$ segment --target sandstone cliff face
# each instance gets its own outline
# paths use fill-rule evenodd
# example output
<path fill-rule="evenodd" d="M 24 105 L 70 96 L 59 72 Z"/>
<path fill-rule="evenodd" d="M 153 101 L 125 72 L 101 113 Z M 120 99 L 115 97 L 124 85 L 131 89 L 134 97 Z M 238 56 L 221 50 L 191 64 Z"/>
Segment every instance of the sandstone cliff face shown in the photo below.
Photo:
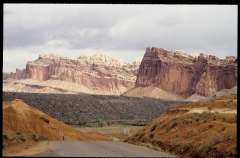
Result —
<path fill-rule="evenodd" d="M 81 84 L 88 88 L 92 90 L 99 90 L 113 93 L 114 94 L 121 94 L 129 89 L 134 87 L 135 82 L 138 69 L 140 62 L 135 62 L 132 64 L 123 61 L 112 57 L 110 57 L 103 53 L 91 54 L 93 55 L 85 54 L 76 59 L 72 59 L 52 54 L 46 54 L 40 55 L 38 59 L 34 61 L 28 61 L 26 65 L 26 69 L 21 70 L 17 69 L 16 73 L 3 73 L 3 80 L 10 78 L 19 80 L 29 78 L 40 81 L 57 80 L 76 83 Z"/>
<path fill-rule="evenodd" d="M 180 94 L 186 94 L 190 95 L 196 93 L 204 96 L 208 96 L 219 91 L 223 89 L 229 89 L 237 85 L 237 57 L 231 56 L 228 57 L 224 60 L 218 58 L 214 56 L 201 54 L 197 55 L 189 55 L 183 52 L 166 50 L 162 48 L 156 48 L 147 48 L 144 56 L 140 66 L 135 86 L 138 87 L 144 87 L 151 86 L 160 88 L 163 90 Z"/>

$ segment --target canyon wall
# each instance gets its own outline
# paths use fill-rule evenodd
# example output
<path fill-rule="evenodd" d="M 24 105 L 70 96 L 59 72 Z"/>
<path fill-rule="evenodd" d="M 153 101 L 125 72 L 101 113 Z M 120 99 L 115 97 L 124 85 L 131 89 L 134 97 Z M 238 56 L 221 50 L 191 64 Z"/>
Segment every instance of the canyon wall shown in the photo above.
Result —
<path fill-rule="evenodd" d="M 3 80 L 7 80 L 9 78 L 16 80 L 25 79 L 30 78 L 38 81 L 57 80 L 76 83 L 83 85 L 88 88 L 92 90 L 99 90 L 108 92 L 112 92 L 114 94 L 120 94 L 126 91 L 131 88 L 133 88 L 135 83 L 139 65 L 140 63 L 138 59 L 131 64 L 115 58 L 108 56 L 104 53 L 98 53 L 94 54 L 84 54 L 76 59 L 71 59 L 66 57 L 62 57 L 54 54 L 46 54 L 40 55 L 38 59 L 34 61 L 28 61 L 26 64 L 26 69 L 21 70 L 17 68 L 16 73 L 3 73 Z"/>
<path fill-rule="evenodd" d="M 178 51 L 167 50 L 162 48 L 148 47 L 140 65 L 135 87 L 146 87 L 150 86 L 157 87 L 169 92 L 173 92 L 179 94 L 186 94 L 190 95 L 194 93 L 199 94 L 203 96 L 208 96 L 217 92 L 223 89 L 228 89 L 232 88 L 237 85 L 237 57 L 233 56 L 227 56 L 226 59 L 220 59 L 215 56 L 209 55 L 205 55 L 201 53 L 198 55 L 189 55 L 186 53 Z"/>

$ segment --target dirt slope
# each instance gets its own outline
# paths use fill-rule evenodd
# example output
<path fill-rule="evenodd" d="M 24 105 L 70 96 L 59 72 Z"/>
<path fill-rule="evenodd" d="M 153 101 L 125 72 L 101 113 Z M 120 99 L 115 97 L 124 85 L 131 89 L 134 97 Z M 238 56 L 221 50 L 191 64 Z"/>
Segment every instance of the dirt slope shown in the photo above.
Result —
<path fill-rule="evenodd" d="M 161 88 L 150 86 L 146 87 L 135 87 L 126 92 L 121 95 L 125 96 L 138 97 L 143 97 L 156 98 L 168 100 L 182 100 L 186 99 L 186 96 L 177 94 L 175 93 L 169 92 L 161 89 Z"/>
<path fill-rule="evenodd" d="M 38 142 L 49 140 L 106 140 L 110 140 L 108 136 L 101 134 L 90 132 L 92 133 L 82 132 L 77 130 L 55 119 L 48 116 L 42 112 L 26 104 L 20 99 L 15 99 L 17 100 L 3 102 L 2 106 L 3 112 L 3 155 L 10 155 L 18 152 L 24 149 L 26 149 L 30 146 L 34 145 Z"/>
<path fill-rule="evenodd" d="M 220 96 L 211 101 L 205 102 L 197 102 L 192 104 L 186 105 L 181 105 L 173 107 L 159 117 L 155 119 L 150 123 L 137 132 L 132 136 L 124 141 L 128 142 L 133 143 L 141 142 L 145 143 L 149 143 L 166 151 L 171 152 L 181 157 L 225 157 L 229 156 L 232 157 L 236 156 L 236 134 L 237 112 L 237 97 L 235 94 L 230 96 Z"/>

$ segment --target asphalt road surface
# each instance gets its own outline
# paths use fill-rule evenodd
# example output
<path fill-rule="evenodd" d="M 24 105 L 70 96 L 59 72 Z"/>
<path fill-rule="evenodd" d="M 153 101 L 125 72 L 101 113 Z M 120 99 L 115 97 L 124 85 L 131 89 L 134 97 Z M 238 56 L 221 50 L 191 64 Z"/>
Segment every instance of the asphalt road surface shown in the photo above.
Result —
<path fill-rule="evenodd" d="M 51 146 L 51 150 L 40 153 L 36 155 L 33 156 L 35 157 L 177 157 L 172 155 L 150 149 L 146 147 L 134 145 L 122 142 L 99 141 L 98 141 L 53 141 L 49 142 L 49 144 Z"/>

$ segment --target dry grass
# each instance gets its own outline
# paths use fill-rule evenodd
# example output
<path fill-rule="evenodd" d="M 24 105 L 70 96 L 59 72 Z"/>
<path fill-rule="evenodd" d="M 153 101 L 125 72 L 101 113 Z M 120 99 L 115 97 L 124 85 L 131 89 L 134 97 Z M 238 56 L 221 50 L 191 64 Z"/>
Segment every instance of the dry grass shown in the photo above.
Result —
<path fill-rule="evenodd" d="M 214 101 L 204 102 L 199 102 L 188 105 L 181 105 L 170 108 L 169 110 L 143 128 L 141 129 L 132 136 L 124 141 L 131 143 L 141 142 L 144 143 L 150 143 L 154 146 L 158 146 L 162 150 L 173 153 L 181 157 L 230 157 L 236 155 L 236 121 L 237 117 L 236 113 L 237 103 L 236 94 L 235 96 L 223 97 L 217 97 Z M 150 136 L 153 132 L 155 136 Z"/>
<path fill-rule="evenodd" d="M 89 132 L 94 132 L 104 134 L 110 137 L 112 141 L 122 141 L 130 136 L 123 131 L 127 129 L 125 128 L 129 128 L 129 131 L 131 135 L 138 131 L 140 128 L 141 130 L 143 126 L 134 126 L 118 125 L 116 124 L 115 126 L 113 123 L 113 125 L 102 127 L 90 127 L 92 128 L 76 126 L 71 126 L 80 131 Z"/>

